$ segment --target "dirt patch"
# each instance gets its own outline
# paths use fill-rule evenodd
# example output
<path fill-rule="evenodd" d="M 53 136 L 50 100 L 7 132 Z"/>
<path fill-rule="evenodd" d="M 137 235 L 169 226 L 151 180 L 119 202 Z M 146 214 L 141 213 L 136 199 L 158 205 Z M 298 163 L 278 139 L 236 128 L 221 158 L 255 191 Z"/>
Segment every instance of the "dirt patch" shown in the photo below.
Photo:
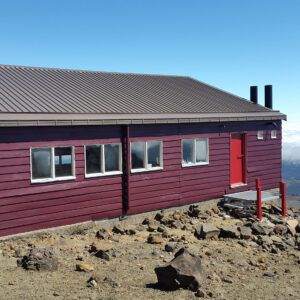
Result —
<path fill-rule="evenodd" d="M 276 235 L 271 232 L 264 236 L 254 235 L 249 239 L 235 238 L 199 239 L 193 234 L 200 224 L 210 224 L 217 227 L 226 226 L 227 232 L 229 227 L 250 226 L 255 220 L 231 218 L 223 211 L 218 211 L 212 206 L 201 210 L 197 217 L 192 217 L 185 211 L 166 213 L 156 219 L 151 216 L 144 226 L 141 222 L 124 226 L 124 234 L 113 232 L 112 227 L 107 229 L 103 239 L 97 238 L 96 233 L 102 228 L 101 224 L 83 230 L 79 228 L 66 234 L 57 232 L 34 235 L 0 242 L 0 299 L 144 299 L 198 299 L 195 293 L 185 289 L 165 291 L 156 286 L 157 279 L 154 270 L 174 258 L 174 252 L 165 250 L 165 244 L 172 243 L 179 249 L 186 246 L 192 253 L 200 256 L 203 268 L 201 289 L 205 298 L 226 299 L 299 299 L 300 289 L 300 253 L 297 242 L 299 233 L 293 236 L 288 232 L 283 235 Z M 17 265 L 17 260 L 21 258 L 33 247 L 50 247 L 58 251 L 59 265 L 57 271 L 39 271 L 25 270 Z M 149 234 L 160 234 L 163 243 L 148 243 Z M 77 264 L 85 264 L 92 268 L 90 272 L 78 272 Z M 96 255 L 100 250 L 107 255 Z M 278 221 L 284 223 L 280 218 L 276 217 Z M 297 218 L 297 214 L 289 217 Z M 298 213 L 294 210 L 291 214 Z"/>

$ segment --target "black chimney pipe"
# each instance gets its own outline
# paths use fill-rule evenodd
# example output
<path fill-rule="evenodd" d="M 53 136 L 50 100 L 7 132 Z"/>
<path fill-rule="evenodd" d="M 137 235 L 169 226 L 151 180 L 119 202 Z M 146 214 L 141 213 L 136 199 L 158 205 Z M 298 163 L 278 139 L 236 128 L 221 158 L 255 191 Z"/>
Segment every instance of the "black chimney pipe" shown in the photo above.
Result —
<path fill-rule="evenodd" d="M 258 104 L 258 87 L 256 86 L 250 86 L 250 101 L 254 103 L 254 104 Z"/>
<path fill-rule="evenodd" d="M 268 109 L 273 109 L 273 104 L 272 89 L 272 85 L 265 85 L 265 107 L 270 108 Z"/>

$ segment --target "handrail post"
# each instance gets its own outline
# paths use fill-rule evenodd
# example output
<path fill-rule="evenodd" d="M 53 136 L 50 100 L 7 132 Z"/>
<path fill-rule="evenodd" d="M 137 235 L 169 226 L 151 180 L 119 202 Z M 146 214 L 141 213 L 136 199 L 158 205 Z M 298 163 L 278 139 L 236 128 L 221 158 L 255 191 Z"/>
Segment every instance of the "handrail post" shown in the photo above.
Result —
<path fill-rule="evenodd" d="M 280 187 L 281 203 L 282 211 L 282 215 L 285 219 L 286 215 L 286 183 L 282 181 L 280 183 Z"/>
<path fill-rule="evenodd" d="M 260 178 L 257 178 L 256 181 L 257 200 L 257 217 L 261 222 L 262 218 L 262 194 L 261 183 Z"/>

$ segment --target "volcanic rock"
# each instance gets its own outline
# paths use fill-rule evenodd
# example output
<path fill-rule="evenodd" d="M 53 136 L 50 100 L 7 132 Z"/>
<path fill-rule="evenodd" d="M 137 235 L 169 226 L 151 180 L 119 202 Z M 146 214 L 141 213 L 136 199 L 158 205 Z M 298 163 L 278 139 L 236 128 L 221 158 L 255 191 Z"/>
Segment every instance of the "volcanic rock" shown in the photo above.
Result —
<path fill-rule="evenodd" d="M 103 228 L 101 229 L 98 231 L 97 230 L 96 237 L 99 239 L 105 239 L 109 237 L 109 235 L 106 229 Z"/>
<path fill-rule="evenodd" d="M 174 252 L 175 249 L 177 245 L 177 242 L 170 242 L 166 244 L 165 247 L 165 251 L 168 252 Z"/>
<path fill-rule="evenodd" d="M 251 229 L 252 227 L 252 230 L 253 234 L 260 235 L 265 235 L 269 234 L 270 230 L 270 228 L 265 225 L 264 224 L 259 222 L 255 222 L 254 224 L 253 222 Z"/>
<path fill-rule="evenodd" d="M 58 257 L 56 252 L 53 248 L 49 247 L 36 247 L 38 248 L 33 248 L 29 251 L 28 255 L 24 255 L 22 259 L 17 261 L 18 266 L 20 266 L 27 270 L 48 271 L 56 271 L 58 268 Z"/>
<path fill-rule="evenodd" d="M 161 244 L 163 241 L 162 235 L 160 234 L 149 234 L 148 239 L 147 237 L 147 242 L 151 244 Z"/>
<path fill-rule="evenodd" d="M 201 211 L 200 210 L 198 206 L 196 205 L 191 205 L 189 206 L 188 215 L 191 217 L 199 218 L 198 217 Z"/>
<path fill-rule="evenodd" d="M 90 277 L 87 281 L 87 286 L 90 287 L 96 287 L 100 281 L 100 278 L 94 275 Z"/>
<path fill-rule="evenodd" d="M 114 233 L 124 235 L 126 233 L 124 228 L 123 228 L 118 224 L 113 227 L 113 231 Z"/>
<path fill-rule="evenodd" d="M 277 224 L 273 229 L 273 231 L 275 234 L 282 235 L 286 233 L 288 229 L 285 225 L 281 224 Z"/>
<path fill-rule="evenodd" d="M 241 239 L 245 239 L 246 240 L 251 239 L 252 235 L 252 231 L 250 227 L 244 226 L 238 228 L 240 231 L 240 235 Z"/>
<path fill-rule="evenodd" d="M 214 239 L 218 238 L 220 231 L 217 227 L 209 224 L 203 224 L 196 228 L 194 234 L 198 239 Z"/>
<path fill-rule="evenodd" d="M 220 228 L 220 233 L 219 237 L 227 238 L 231 238 L 233 239 L 238 238 L 240 237 L 240 233 L 237 228 L 238 227 L 228 226 L 224 226 Z"/>
<path fill-rule="evenodd" d="M 155 220 L 160 221 L 164 218 L 164 213 L 161 211 L 157 213 L 154 218 Z"/>
<path fill-rule="evenodd" d="M 94 270 L 93 266 L 90 265 L 85 263 L 80 263 L 82 264 L 76 264 L 76 271 L 85 272 L 90 272 Z"/>
<path fill-rule="evenodd" d="M 200 286 L 201 282 L 202 267 L 200 258 L 197 256 L 191 253 L 185 248 L 181 248 L 175 255 L 175 258 L 171 261 L 163 266 L 155 268 L 155 272 L 158 280 L 158 284 L 169 290 L 175 290 L 180 288 L 189 289 L 193 291 L 197 291 Z"/>
<path fill-rule="evenodd" d="M 98 251 L 94 253 L 94 257 L 95 256 L 102 259 L 109 261 L 111 257 L 111 254 L 109 250 L 105 251 L 106 250 L 98 250 Z"/>
<path fill-rule="evenodd" d="M 294 219 L 290 220 L 287 220 L 287 223 L 286 221 L 288 229 L 293 236 L 296 234 L 296 228 L 298 225 L 298 220 Z"/>
<path fill-rule="evenodd" d="M 195 296 L 201 298 L 205 298 L 206 296 L 206 294 L 203 290 L 199 289 L 198 289 L 195 294 Z"/>

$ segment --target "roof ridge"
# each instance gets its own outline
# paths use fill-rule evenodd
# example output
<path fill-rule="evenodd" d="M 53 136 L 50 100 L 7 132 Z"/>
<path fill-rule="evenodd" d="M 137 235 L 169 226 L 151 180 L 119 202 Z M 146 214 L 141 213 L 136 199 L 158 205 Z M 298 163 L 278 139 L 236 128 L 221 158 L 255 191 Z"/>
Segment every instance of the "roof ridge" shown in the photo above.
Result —
<path fill-rule="evenodd" d="M 16 65 L 4 64 L 0 64 L 0 68 L 12 68 L 19 69 L 17 68 L 24 69 L 32 69 L 43 70 L 64 71 L 69 72 L 90 73 L 110 74 L 129 75 L 150 76 L 159 77 L 166 77 L 185 78 L 190 78 L 189 76 L 183 75 L 175 75 L 165 74 L 145 73 L 125 72 L 104 71 L 81 69 L 60 68 L 56 67 L 50 67 L 32 66 Z"/>

